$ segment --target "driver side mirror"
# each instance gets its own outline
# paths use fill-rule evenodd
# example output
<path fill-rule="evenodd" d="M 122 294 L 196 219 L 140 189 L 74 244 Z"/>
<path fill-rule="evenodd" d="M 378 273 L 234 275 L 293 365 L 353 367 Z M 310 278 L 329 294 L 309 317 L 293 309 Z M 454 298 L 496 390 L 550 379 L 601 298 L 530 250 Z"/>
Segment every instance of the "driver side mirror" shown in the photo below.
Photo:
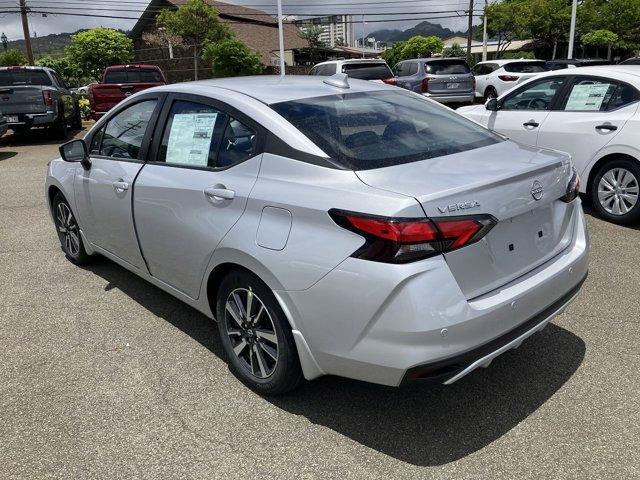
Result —
<path fill-rule="evenodd" d="M 491 111 L 498 111 L 499 107 L 497 98 L 490 98 L 485 104 L 485 106 L 486 110 Z"/>
<path fill-rule="evenodd" d="M 81 139 L 73 140 L 64 144 L 59 147 L 60 154 L 63 160 L 67 162 L 76 162 L 81 163 L 83 167 L 87 170 L 90 168 L 91 164 L 86 143 Z"/>

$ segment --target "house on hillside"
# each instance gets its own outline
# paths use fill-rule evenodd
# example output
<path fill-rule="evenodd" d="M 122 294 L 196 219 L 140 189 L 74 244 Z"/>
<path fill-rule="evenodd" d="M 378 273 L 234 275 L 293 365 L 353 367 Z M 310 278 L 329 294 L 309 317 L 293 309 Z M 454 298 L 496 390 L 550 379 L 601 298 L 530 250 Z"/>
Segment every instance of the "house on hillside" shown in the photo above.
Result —
<path fill-rule="evenodd" d="M 139 63 L 154 63 L 159 65 L 171 81 L 193 80 L 193 49 L 189 47 L 172 47 L 174 59 L 170 59 L 169 46 L 148 45 L 144 40 L 144 34 L 157 32 L 156 17 L 161 9 L 176 9 L 181 5 L 186 4 L 188 0 L 152 0 L 129 34 L 134 42 L 136 53 L 135 61 Z M 262 11 L 215 0 L 205 0 L 218 10 L 220 20 L 227 23 L 237 38 L 245 43 L 252 49 L 260 53 L 263 64 L 274 66 L 279 63 L 278 19 Z M 285 63 L 289 66 L 296 65 L 294 52 L 307 47 L 307 42 L 299 36 L 300 30 L 294 23 L 284 22 Z M 203 68 L 199 78 L 207 78 L 212 76 L 210 69 Z"/>

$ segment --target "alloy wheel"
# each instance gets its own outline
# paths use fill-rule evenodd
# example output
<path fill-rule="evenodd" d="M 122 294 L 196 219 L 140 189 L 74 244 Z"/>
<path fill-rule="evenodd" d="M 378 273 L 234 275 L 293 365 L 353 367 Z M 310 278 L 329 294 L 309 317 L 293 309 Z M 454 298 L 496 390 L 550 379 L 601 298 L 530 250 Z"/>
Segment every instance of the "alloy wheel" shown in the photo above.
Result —
<path fill-rule="evenodd" d="M 601 177 L 598 186 L 598 199 L 602 207 L 607 213 L 618 216 L 627 214 L 633 209 L 638 202 L 640 193 L 638 179 L 628 169 L 617 167 L 609 170 Z"/>
<path fill-rule="evenodd" d="M 76 221 L 69 207 L 66 203 L 60 202 L 56 208 L 56 214 L 57 226 L 60 239 L 69 254 L 76 257 L 80 251 L 80 244 L 79 229 Z"/>
<path fill-rule="evenodd" d="M 230 340 L 233 352 L 239 360 L 241 365 L 254 376 L 260 379 L 266 379 L 272 375 L 277 365 L 279 353 L 278 342 L 278 337 L 272 318 L 261 299 L 250 289 L 239 288 L 232 291 L 227 298 L 225 306 L 225 330 Z"/>

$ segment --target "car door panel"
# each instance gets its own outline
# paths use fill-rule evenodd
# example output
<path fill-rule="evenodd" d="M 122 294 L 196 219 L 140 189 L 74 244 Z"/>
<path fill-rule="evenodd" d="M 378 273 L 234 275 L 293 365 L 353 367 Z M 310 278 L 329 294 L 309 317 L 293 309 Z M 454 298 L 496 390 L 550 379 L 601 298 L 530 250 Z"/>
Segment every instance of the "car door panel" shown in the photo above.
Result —
<path fill-rule="evenodd" d="M 215 248 L 244 212 L 249 195 L 257 179 L 262 157 L 258 128 L 240 128 L 252 122 L 240 113 L 215 100 L 198 96 L 177 94 L 168 99 L 160 121 L 164 132 L 154 143 L 149 161 L 141 171 L 136 181 L 133 208 L 139 242 L 151 275 L 194 299 L 198 298 L 203 276 Z M 242 116 L 242 123 L 235 119 Z"/>
<path fill-rule="evenodd" d="M 212 254 L 218 244 L 244 212 L 249 194 L 257 179 L 262 155 L 258 155 L 230 169 L 219 171 L 199 170 L 155 164 L 146 165 L 137 179 L 135 188 L 134 211 L 141 248 L 147 261 L 151 275 L 181 291 L 194 299 L 198 297 L 201 282 Z"/>
<path fill-rule="evenodd" d="M 108 116 L 103 123 L 103 127 L 92 135 L 90 153 L 91 165 L 89 169 L 79 169 L 74 181 L 74 185 L 78 215 L 85 234 L 91 243 L 103 249 L 127 263 L 140 269 L 147 269 L 138 245 L 132 212 L 133 187 L 137 176 L 141 170 L 162 98 L 155 96 L 141 99 L 136 102 L 127 104 Z"/>

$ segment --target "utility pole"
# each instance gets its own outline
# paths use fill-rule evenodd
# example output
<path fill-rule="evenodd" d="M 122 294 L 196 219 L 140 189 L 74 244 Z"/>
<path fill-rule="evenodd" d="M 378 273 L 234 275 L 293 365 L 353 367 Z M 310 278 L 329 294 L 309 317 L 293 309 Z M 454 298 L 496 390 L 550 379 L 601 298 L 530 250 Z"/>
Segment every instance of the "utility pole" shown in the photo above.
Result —
<path fill-rule="evenodd" d="M 365 56 L 365 17 L 364 12 L 363 10 L 362 17 L 362 57 L 364 60 Z"/>
<path fill-rule="evenodd" d="M 469 4 L 468 19 L 468 23 L 467 46 L 467 62 L 470 63 L 472 62 L 471 48 L 473 32 L 472 33 L 473 21 L 473 16 L 474 0 L 470 0 Z"/>
<path fill-rule="evenodd" d="M 280 75 L 284 77 L 286 73 L 285 70 L 286 67 L 284 55 L 285 55 L 284 50 L 283 20 L 282 9 L 282 0 L 277 0 L 278 18 L 279 42 L 279 55 Z"/>
<path fill-rule="evenodd" d="M 26 0 L 20 0 L 20 8 L 23 30 L 29 65 L 34 65 L 34 61 L 32 49 L 28 23 L 27 14 Z"/>
<path fill-rule="evenodd" d="M 570 29 L 568 50 L 567 59 L 573 59 L 573 53 L 575 37 L 575 33 L 577 12 L 577 0 L 573 0 L 572 5 L 572 9 Z"/>
<path fill-rule="evenodd" d="M 485 8 L 483 16 L 483 43 L 482 58 L 482 62 L 487 61 L 487 40 L 488 42 L 487 33 L 487 16 L 486 11 L 488 3 L 488 0 L 485 0 Z"/>

